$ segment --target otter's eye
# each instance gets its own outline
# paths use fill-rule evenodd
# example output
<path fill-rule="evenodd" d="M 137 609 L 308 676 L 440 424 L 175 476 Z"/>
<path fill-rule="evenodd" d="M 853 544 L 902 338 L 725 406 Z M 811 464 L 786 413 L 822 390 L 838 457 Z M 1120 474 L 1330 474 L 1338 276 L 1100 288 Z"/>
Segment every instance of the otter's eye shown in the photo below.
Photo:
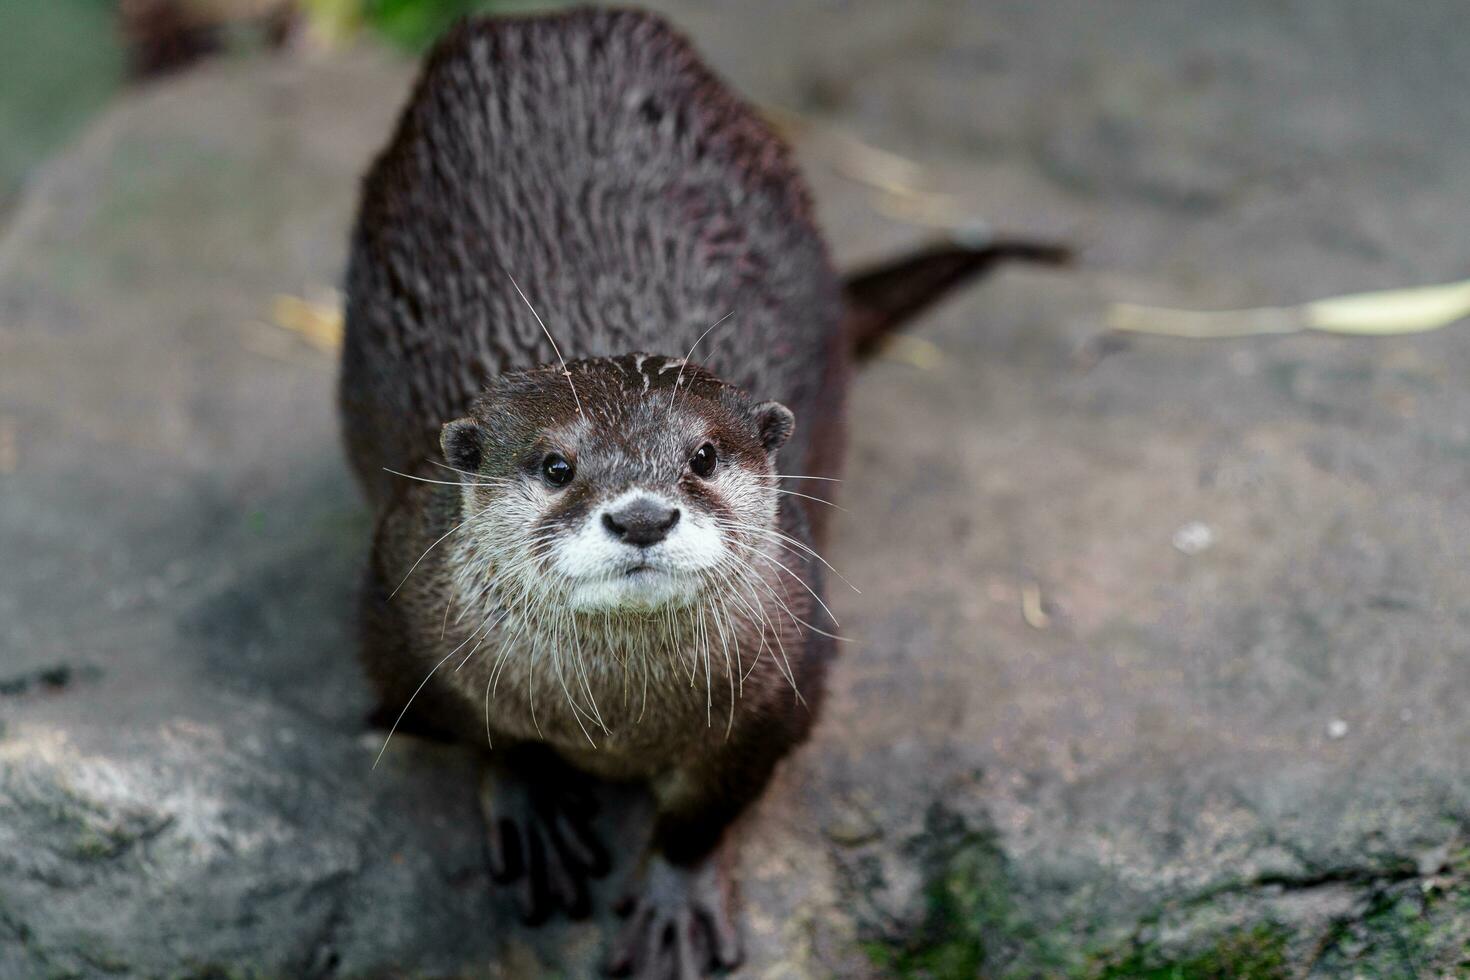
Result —
<path fill-rule="evenodd" d="M 708 478 L 714 471 L 717 460 L 716 449 L 711 443 L 705 443 L 694 453 L 689 462 L 690 469 L 698 476 L 702 478 Z"/>
<path fill-rule="evenodd" d="M 551 486 L 558 487 L 564 486 L 571 481 L 575 472 L 573 465 L 561 455 L 554 453 L 546 455 L 542 463 L 542 472 L 545 479 Z"/>

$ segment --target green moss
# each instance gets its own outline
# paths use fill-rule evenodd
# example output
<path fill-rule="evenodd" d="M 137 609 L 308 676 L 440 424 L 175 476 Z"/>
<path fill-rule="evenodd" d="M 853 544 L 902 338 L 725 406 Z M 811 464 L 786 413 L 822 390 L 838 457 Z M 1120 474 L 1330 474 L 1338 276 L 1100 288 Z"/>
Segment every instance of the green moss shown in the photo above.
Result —
<path fill-rule="evenodd" d="M 1383 889 L 1371 898 L 1362 917 L 1339 923 L 1324 943 L 1315 965 L 1320 975 L 1354 975 L 1372 979 L 1427 976 L 1470 976 L 1470 873 L 1469 855 L 1456 855 L 1446 876 L 1429 880 L 1415 879 Z"/>
<path fill-rule="evenodd" d="M 564 0 L 333 0 L 328 5 L 318 1 L 317 6 L 326 8 L 333 20 L 353 24 L 365 24 L 398 46 L 414 51 L 425 49 L 456 20 L 463 16 L 482 13 L 499 14 L 527 13 L 563 5 Z"/>
<path fill-rule="evenodd" d="M 1412 864 L 1389 864 L 1379 878 L 1365 880 L 1355 912 L 1327 929 L 1284 921 L 1270 890 L 1260 891 L 1253 882 L 1239 882 L 1161 904 L 1152 910 L 1137 909 L 1130 922 L 1118 921 L 1126 912 L 1116 901 L 1099 914 L 1099 896 L 1090 885 L 1055 881 L 1035 882 L 1015 873 L 993 832 L 968 825 L 962 817 L 937 805 L 926 815 L 924 832 L 901 845 L 907 859 L 923 873 L 923 916 L 904 930 L 875 926 L 861 948 L 881 975 L 902 980 L 1016 980 L 1039 977 L 1091 980 L 1264 980 L 1301 976 L 1353 976 L 1383 980 L 1429 976 L 1470 976 L 1470 845 L 1452 851 L 1442 870 L 1428 877 L 1416 873 Z M 875 866 L 854 872 L 854 879 L 881 889 L 884 881 Z"/>
<path fill-rule="evenodd" d="M 926 892 L 926 915 L 919 932 L 898 942 L 873 942 L 866 944 L 865 951 L 875 965 L 891 976 L 931 980 L 957 980 L 977 977 L 985 960 L 984 927 L 985 919 L 1004 909 L 1002 897 L 993 888 L 996 854 L 981 840 L 973 840 L 962 846 L 942 873 L 930 882 Z"/>
<path fill-rule="evenodd" d="M 112 951 L 99 945 L 91 948 L 77 949 L 77 955 L 94 971 L 111 975 L 125 975 L 132 972 L 130 963 Z"/>
<path fill-rule="evenodd" d="M 74 858 L 82 860 L 104 860 L 115 856 L 121 849 L 121 843 L 111 836 L 100 833 L 93 827 L 84 827 L 72 843 L 70 853 Z"/>
<path fill-rule="evenodd" d="M 173 974 L 169 980 L 258 980 L 263 976 L 250 967 L 234 967 L 217 964 L 197 964 L 185 968 L 182 972 Z"/>
<path fill-rule="evenodd" d="M 1151 947 L 1134 947 L 1119 961 L 1100 960 L 1091 975 L 1101 980 L 1218 980 L 1273 980 L 1292 976 L 1287 957 L 1288 932 L 1276 925 L 1264 924 L 1251 929 L 1231 931 L 1222 936 L 1203 952 L 1170 962 Z"/>
<path fill-rule="evenodd" d="M 910 845 L 917 850 L 920 866 L 926 868 L 925 913 L 920 925 L 909 934 L 868 942 L 862 947 L 869 958 L 885 975 L 910 980 L 971 980 L 978 976 L 1060 976 L 1082 961 L 1073 939 L 1052 934 L 1026 914 L 1013 898 L 1017 884 L 992 832 L 968 829 L 958 817 L 937 806 L 927 814 L 925 835 Z"/>

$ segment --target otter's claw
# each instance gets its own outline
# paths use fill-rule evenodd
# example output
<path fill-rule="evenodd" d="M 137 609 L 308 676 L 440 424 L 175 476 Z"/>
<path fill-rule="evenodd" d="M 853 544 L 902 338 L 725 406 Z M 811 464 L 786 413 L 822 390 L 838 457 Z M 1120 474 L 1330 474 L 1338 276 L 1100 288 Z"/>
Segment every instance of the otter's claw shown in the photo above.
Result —
<path fill-rule="evenodd" d="M 498 884 L 515 885 L 521 915 L 528 924 L 540 924 L 559 906 L 572 918 L 584 918 L 592 911 L 588 880 L 605 875 L 612 865 L 591 824 L 596 808 L 595 797 L 584 787 L 560 777 L 529 779 L 524 774 L 497 770 L 486 774 L 480 796 L 488 833 L 490 873 Z"/>
<path fill-rule="evenodd" d="M 742 960 L 738 934 L 731 917 L 728 888 L 713 858 L 689 869 L 675 866 L 655 856 L 644 877 L 641 894 L 627 898 L 619 909 L 627 921 L 614 943 L 606 967 L 613 976 L 685 980 L 700 980 L 717 972 L 736 968 Z"/>

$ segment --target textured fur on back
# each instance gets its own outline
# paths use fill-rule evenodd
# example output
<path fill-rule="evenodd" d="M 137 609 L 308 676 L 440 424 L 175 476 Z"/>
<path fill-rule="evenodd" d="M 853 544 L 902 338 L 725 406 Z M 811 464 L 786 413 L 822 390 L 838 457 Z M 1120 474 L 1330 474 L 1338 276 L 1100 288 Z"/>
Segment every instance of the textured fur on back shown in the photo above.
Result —
<path fill-rule="evenodd" d="M 493 374 L 554 362 L 553 348 L 511 283 L 514 277 L 569 359 L 646 351 L 682 358 L 711 323 L 731 314 L 696 350 L 694 360 L 756 397 L 781 400 L 797 413 L 797 434 L 783 456 L 801 466 L 825 427 L 817 415 L 841 412 L 842 363 L 840 287 L 813 221 L 809 196 L 780 139 L 701 65 L 690 44 L 657 17 L 632 11 L 583 10 L 545 18 L 464 21 L 432 52 L 393 139 L 369 172 L 352 249 L 341 395 L 349 454 L 370 496 L 381 506 L 389 491 L 381 467 L 404 468 L 436 455 L 439 426 L 465 413 L 473 397 Z"/>

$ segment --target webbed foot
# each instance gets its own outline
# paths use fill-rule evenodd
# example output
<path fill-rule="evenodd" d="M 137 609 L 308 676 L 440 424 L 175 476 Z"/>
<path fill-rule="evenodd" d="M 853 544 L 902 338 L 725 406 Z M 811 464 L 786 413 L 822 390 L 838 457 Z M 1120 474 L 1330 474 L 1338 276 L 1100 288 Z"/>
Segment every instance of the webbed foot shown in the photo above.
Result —
<path fill-rule="evenodd" d="M 738 966 L 742 957 L 739 936 L 731 914 L 731 897 L 728 883 L 714 856 L 691 867 L 680 867 L 656 856 L 651 859 L 642 880 L 640 893 L 625 899 L 619 910 L 627 920 L 614 942 L 606 967 L 611 975 L 649 980 L 698 980 Z"/>
<path fill-rule="evenodd" d="M 559 907 L 573 918 L 584 918 L 592 911 L 588 880 L 606 875 L 612 864 L 591 823 L 598 806 L 588 781 L 556 762 L 545 765 L 502 767 L 491 769 L 482 781 L 480 799 L 488 834 L 491 879 L 503 885 L 514 885 L 521 916 L 529 926 L 541 923 Z"/>

